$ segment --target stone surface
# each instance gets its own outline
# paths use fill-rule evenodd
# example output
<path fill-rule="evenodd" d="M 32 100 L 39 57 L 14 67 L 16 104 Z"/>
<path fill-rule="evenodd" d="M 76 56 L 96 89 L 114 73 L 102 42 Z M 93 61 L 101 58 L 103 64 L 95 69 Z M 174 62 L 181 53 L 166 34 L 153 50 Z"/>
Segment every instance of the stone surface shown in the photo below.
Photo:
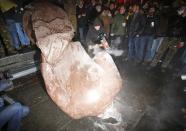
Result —
<path fill-rule="evenodd" d="M 54 102 L 65 112 L 73 118 L 78 119 L 82 117 L 89 116 L 96 116 L 104 112 L 107 107 L 111 104 L 114 98 L 121 88 L 122 86 L 122 81 L 120 75 L 116 66 L 110 55 L 104 51 L 97 53 L 93 59 L 89 57 L 89 56 L 79 42 L 71 42 L 73 35 L 74 31 L 72 25 L 67 16 L 65 12 L 60 8 L 48 3 L 36 3 L 29 12 L 31 16 L 26 18 L 31 18 L 33 31 L 34 31 L 36 40 L 36 44 L 40 49 L 42 53 L 42 58 L 41 69 L 42 75 L 44 79 L 46 88 L 48 93 Z M 27 12 L 24 16 L 28 16 Z"/>

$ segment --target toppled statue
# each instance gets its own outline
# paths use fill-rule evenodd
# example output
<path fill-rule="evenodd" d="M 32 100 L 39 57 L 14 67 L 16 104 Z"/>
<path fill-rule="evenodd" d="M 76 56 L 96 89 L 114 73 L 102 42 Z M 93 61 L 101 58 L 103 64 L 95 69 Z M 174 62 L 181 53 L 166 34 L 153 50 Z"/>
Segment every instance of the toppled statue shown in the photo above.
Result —
<path fill-rule="evenodd" d="M 62 110 L 72 117 L 72 118 L 77 119 L 87 116 L 97 116 L 105 111 L 121 88 L 122 86 L 122 81 L 120 75 L 116 66 L 110 55 L 104 51 L 98 53 L 92 58 L 88 55 L 80 43 L 81 42 L 71 42 L 74 35 L 74 31 L 73 27 L 66 14 L 62 9 L 54 5 L 44 2 L 46 3 L 36 3 L 25 12 L 24 17 L 24 27 L 29 36 L 32 41 L 36 41 L 36 45 L 40 48 L 42 57 L 41 69 L 42 75 L 44 79 L 45 85 L 48 93 L 52 99 L 60 108 Z M 31 21 L 32 27 L 30 24 Z"/>

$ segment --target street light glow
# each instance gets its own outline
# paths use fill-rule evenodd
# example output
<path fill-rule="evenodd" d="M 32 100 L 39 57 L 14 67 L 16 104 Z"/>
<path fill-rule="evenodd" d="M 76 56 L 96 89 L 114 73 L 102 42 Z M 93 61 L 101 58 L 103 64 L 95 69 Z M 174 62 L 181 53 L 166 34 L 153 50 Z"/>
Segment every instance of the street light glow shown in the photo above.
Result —
<path fill-rule="evenodd" d="M 100 97 L 100 95 L 99 91 L 98 91 L 94 89 L 95 90 L 90 90 L 87 94 L 88 101 L 92 103 L 96 102 Z"/>

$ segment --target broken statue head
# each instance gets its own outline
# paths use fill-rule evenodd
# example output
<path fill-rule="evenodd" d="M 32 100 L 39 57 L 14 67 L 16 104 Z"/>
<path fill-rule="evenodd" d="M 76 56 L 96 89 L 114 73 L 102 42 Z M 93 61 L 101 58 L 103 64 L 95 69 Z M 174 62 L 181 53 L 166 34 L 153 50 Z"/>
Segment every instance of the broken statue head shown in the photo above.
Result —
<path fill-rule="evenodd" d="M 41 70 L 47 91 L 52 100 L 56 103 L 58 107 L 73 118 L 78 119 L 87 116 L 97 116 L 105 111 L 108 106 L 112 103 L 112 101 L 122 87 L 122 81 L 120 75 L 116 66 L 113 60 L 109 54 L 103 51 L 96 54 L 94 58 L 90 58 L 80 43 L 81 42 L 71 42 L 74 35 L 74 30 L 72 25 L 68 17 L 64 11 L 60 8 L 56 6 L 49 3 L 35 3 L 24 13 L 24 27 L 26 31 L 30 38 L 36 41 L 36 45 L 40 48 L 42 57 Z M 31 22 L 31 26 L 30 27 L 29 22 Z"/>

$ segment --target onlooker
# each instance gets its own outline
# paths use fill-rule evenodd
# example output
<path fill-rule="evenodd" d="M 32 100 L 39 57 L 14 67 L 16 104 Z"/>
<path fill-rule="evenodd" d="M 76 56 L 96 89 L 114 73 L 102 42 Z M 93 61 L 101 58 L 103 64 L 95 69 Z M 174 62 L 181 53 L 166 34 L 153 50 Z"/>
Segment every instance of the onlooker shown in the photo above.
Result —
<path fill-rule="evenodd" d="M 86 14 L 86 10 L 85 9 L 83 0 L 80 0 L 80 1 L 77 7 L 76 8 L 77 22 L 79 35 L 80 37 L 80 41 L 83 45 L 85 44 L 85 40 L 88 26 L 88 22 Z"/>
<path fill-rule="evenodd" d="M 103 24 L 103 27 L 105 32 L 107 36 L 108 39 L 110 32 L 110 26 L 112 22 L 112 16 L 108 8 L 107 8 L 103 9 L 103 10 L 99 18 L 100 18 Z"/>
<path fill-rule="evenodd" d="M 126 10 L 124 6 L 120 6 L 119 9 L 119 14 L 118 12 L 114 18 L 113 17 L 113 22 L 111 28 L 111 34 L 112 38 L 111 43 L 112 46 L 118 48 L 116 47 L 120 47 L 119 46 L 126 50 L 127 48 L 128 47 L 125 39 L 127 34 L 126 30 L 127 24 L 127 15 Z"/>
<path fill-rule="evenodd" d="M 100 15 L 103 9 L 102 10 L 102 5 L 100 4 L 98 4 L 95 6 L 96 12 L 94 12 L 95 16 L 94 14 L 94 20 Z"/>
<path fill-rule="evenodd" d="M 12 102 L 14 103 L 9 103 L 9 105 L 5 105 L 4 100 L 4 99 L 0 97 L 0 129 L 4 127 L 6 123 L 7 125 L 7 131 L 18 131 L 20 130 L 21 122 L 22 118 L 28 115 L 29 111 L 29 108 L 26 106 L 24 106 L 17 102 L 13 101 Z M 5 79 L 1 79 L 0 82 L 0 91 L 3 91 L 9 88 L 10 86 L 9 81 Z"/>
<path fill-rule="evenodd" d="M 117 0 L 117 2 L 119 5 L 123 5 L 125 1 L 126 0 Z"/>
<path fill-rule="evenodd" d="M 160 13 L 156 15 L 158 15 L 157 18 L 157 20 L 158 18 L 157 23 L 158 21 L 156 30 L 155 34 L 155 38 L 154 38 L 151 50 L 151 60 L 153 64 L 155 62 L 153 61 L 157 61 L 155 63 L 157 62 L 157 64 L 159 60 L 158 59 L 154 59 L 156 55 L 157 53 L 158 55 L 159 48 L 161 45 L 163 41 L 166 36 L 168 25 L 168 20 L 167 13 L 162 11 L 160 12 L 158 12 Z M 151 65 L 155 66 L 156 65 L 150 64 L 151 67 Z"/>
<path fill-rule="evenodd" d="M 186 47 L 185 49 L 181 59 L 182 64 L 182 68 L 180 72 L 180 74 L 185 75 L 186 75 Z"/>
<path fill-rule="evenodd" d="M 4 57 L 5 55 L 5 50 L 3 45 L 1 35 L 0 38 L 0 58 Z"/>
<path fill-rule="evenodd" d="M 1 48 L 2 50 L 5 54 L 6 52 L 6 55 L 10 55 L 18 53 L 15 51 L 15 49 L 12 44 L 11 40 L 11 36 L 9 31 L 8 30 L 7 24 L 6 26 L 4 19 L 3 18 L 3 14 L 0 9 L 0 23 L 1 27 L 0 25 L 1 39 L 1 46 L 2 47 L 3 44 L 4 46 L 3 50 L 2 48 Z"/>
<path fill-rule="evenodd" d="M 18 7 L 15 11 L 14 19 L 15 21 L 15 25 L 18 37 L 21 44 L 21 46 L 26 46 L 26 47 L 30 46 L 30 41 L 28 37 L 23 28 L 22 18 L 24 11 L 24 10 L 21 6 L 19 9 Z"/>
<path fill-rule="evenodd" d="M 130 5 L 128 9 L 127 15 L 127 19 L 128 21 L 129 17 L 131 17 L 132 14 L 133 16 L 133 6 Z"/>
<path fill-rule="evenodd" d="M 142 6 L 144 13 L 147 13 L 149 8 L 149 1 L 145 2 L 143 6 Z"/>
<path fill-rule="evenodd" d="M 95 14 L 96 10 L 95 5 L 96 7 L 96 1 L 95 0 L 91 0 L 91 1 L 88 5 L 87 3 L 86 10 L 87 18 L 89 23 L 93 23 L 93 22 L 95 18 Z"/>
<path fill-rule="evenodd" d="M 114 2 L 111 2 L 109 6 L 110 11 L 112 15 L 112 17 L 114 17 L 116 9 L 116 6 Z"/>
<path fill-rule="evenodd" d="M 166 36 L 167 36 L 164 40 L 159 49 L 156 55 L 155 56 L 154 60 L 152 61 L 151 66 L 156 66 L 157 64 L 162 58 L 165 55 L 164 61 L 163 59 L 161 64 L 162 70 L 163 70 L 168 67 L 174 56 L 177 53 L 178 49 L 183 47 L 184 45 L 184 41 L 186 33 L 185 32 L 186 27 L 184 23 L 185 19 L 184 19 L 183 15 L 182 15 L 178 13 L 178 16 L 174 17 L 172 17 L 169 19 L 168 30 Z M 165 51 L 169 50 L 168 51 L 168 52 Z M 166 53 L 166 56 L 165 54 Z"/>
<path fill-rule="evenodd" d="M 7 125 L 7 131 L 20 131 L 21 121 L 22 118 L 26 116 L 29 112 L 29 108 L 25 106 L 21 105 L 21 104 L 16 102 L 16 103 L 6 106 L 4 105 L 4 101 L 1 97 L 0 100 L 0 128 L 2 128 L 6 123 Z"/>
<path fill-rule="evenodd" d="M 16 48 L 18 51 L 20 49 L 19 44 L 20 46 L 19 42 L 19 39 L 17 35 L 17 29 L 16 31 L 15 21 L 13 17 L 15 14 L 15 8 L 11 8 L 11 9 L 5 12 L 4 14 L 7 25 L 8 25 L 8 29 L 11 35 L 11 40 L 13 44 L 14 48 Z"/>
<path fill-rule="evenodd" d="M 4 14 L 8 27 L 9 30 L 11 35 L 13 46 L 18 50 L 19 50 L 21 49 L 20 44 L 21 41 L 21 45 L 25 46 L 29 46 L 30 44 L 30 42 L 23 28 L 22 23 L 23 8 L 16 10 L 14 9 L 16 8 L 11 8 L 11 9 L 4 13 Z"/>
<path fill-rule="evenodd" d="M 140 39 L 139 52 L 138 60 L 139 62 L 143 62 L 144 61 L 143 65 L 144 63 L 145 65 L 150 63 L 152 59 L 151 58 L 151 50 L 153 42 L 155 32 L 157 25 L 157 19 L 155 15 L 155 9 L 154 7 L 150 7 L 148 11 L 148 13 L 145 18 L 145 22 L 146 21 L 144 30 Z"/>
<path fill-rule="evenodd" d="M 129 17 L 127 29 L 129 38 L 129 42 L 128 45 L 129 43 L 128 58 L 130 60 L 137 60 L 138 54 L 139 56 L 139 50 L 138 52 L 140 41 L 140 37 L 144 30 L 145 22 L 145 20 L 143 14 L 141 14 L 139 5 L 135 5 L 133 6 L 133 10 L 134 14 Z"/>

